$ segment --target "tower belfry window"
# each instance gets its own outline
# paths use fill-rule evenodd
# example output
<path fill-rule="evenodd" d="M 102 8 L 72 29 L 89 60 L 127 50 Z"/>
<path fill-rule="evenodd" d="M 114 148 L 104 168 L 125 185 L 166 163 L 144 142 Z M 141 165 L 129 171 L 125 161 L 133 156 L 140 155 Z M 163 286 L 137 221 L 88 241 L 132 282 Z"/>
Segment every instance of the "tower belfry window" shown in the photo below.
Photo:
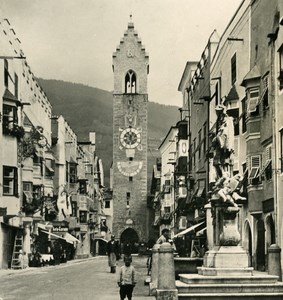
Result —
<path fill-rule="evenodd" d="M 129 70 L 126 75 L 125 80 L 125 93 L 128 94 L 132 94 L 136 93 L 136 74 L 131 70 Z"/>

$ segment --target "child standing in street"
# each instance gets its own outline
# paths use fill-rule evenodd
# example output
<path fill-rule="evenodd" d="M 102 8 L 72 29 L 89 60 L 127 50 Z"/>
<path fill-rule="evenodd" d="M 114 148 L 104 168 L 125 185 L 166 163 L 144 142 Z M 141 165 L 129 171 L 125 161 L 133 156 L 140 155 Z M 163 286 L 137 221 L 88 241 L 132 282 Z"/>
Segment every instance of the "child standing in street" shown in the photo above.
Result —
<path fill-rule="evenodd" d="M 131 264 L 132 260 L 132 256 L 126 256 L 124 260 L 125 265 L 121 267 L 119 272 L 118 277 L 117 283 L 120 288 L 120 300 L 124 300 L 127 295 L 128 300 L 132 300 L 132 296 L 133 290 L 136 284 L 136 278 L 135 269 Z"/>

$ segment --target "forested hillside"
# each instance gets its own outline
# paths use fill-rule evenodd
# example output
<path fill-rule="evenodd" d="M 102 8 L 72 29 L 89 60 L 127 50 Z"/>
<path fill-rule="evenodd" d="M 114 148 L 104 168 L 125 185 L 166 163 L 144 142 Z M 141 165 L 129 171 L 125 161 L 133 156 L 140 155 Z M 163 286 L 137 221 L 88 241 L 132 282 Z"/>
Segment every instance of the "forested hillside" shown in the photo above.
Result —
<path fill-rule="evenodd" d="M 47 95 L 53 107 L 53 114 L 63 116 L 78 136 L 78 141 L 87 141 L 89 132 L 96 131 L 96 145 L 97 153 L 103 160 L 106 177 L 106 183 L 109 182 L 109 169 L 111 165 L 112 159 L 112 93 L 107 91 L 85 85 L 55 80 L 46 80 L 39 78 L 38 81 Z M 148 136 L 150 140 L 149 147 L 155 147 L 155 149 L 149 149 L 148 153 L 149 159 L 149 166 L 148 170 L 151 174 L 151 166 L 157 153 L 156 151 L 156 145 L 159 145 L 171 126 L 175 125 L 179 117 L 179 113 L 176 106 L 167 106 L 152 102 L 149 102 L 148 109 Z"/>

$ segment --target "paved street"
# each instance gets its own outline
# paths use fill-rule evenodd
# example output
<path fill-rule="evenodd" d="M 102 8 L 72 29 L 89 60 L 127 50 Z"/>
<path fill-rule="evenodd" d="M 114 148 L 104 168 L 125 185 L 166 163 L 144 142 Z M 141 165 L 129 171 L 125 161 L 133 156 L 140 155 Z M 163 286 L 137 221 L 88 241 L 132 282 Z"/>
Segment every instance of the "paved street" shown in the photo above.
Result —
<path fill-rule="evenodd" d="M 70 300 L 75 299 L 86 300 L 90 299 L 95 300 L 119 300 L 118 290 L 116 280 L 116 274 L 110 274 L 106 257 L 96 257 L 88 260 L 73 261 L 59 266 L 52 266 L 40 268 L 31 268 L 24 270 L 0 270 L 0 299 L 6 300 L 17 299 L 23 300 L 46 299 L 51 299 Z M 156 298 L 148 296 L 149 287 L 144 285 L 144 281 L 147 272 L 146 265 L 146 257 L 133 257 L 133 264 L 136 268 L 138 282 L 133 295 L 133 300 L 152 300 Z M 119 261 L 119 267 L 123 263 Z"/>

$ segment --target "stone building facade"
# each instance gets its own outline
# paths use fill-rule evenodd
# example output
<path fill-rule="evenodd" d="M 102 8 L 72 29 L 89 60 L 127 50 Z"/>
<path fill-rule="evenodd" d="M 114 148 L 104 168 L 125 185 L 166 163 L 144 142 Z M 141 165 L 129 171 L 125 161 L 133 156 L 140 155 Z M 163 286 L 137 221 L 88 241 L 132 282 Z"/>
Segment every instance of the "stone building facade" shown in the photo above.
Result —
<path fill-rule="evenodd" d="M 148 239 L 147 208 L 147 107 L 148 103 L 147 84 L 147 76 L 149 71 L 148 56 L 134 28 L 134 24 L 130 22 L 119 45 L 113 55 L 114 88 L 113 97 L 113 233 L 123 242 L 128 240 L 135 244 Z"/>
<path fill-rule="evenodd" d="M 98 252 L 95 238 L 100 236 L 101 232 L 99 212 L 104 213 L 98 208 L 103 207 L 103 166 L 101 161 L 95 153 L 94 142 L 92 137 L 87 145 L 79 143 L 76 134 L 62 116 L 54 116 L 51 104 L 32 71 L 21 48 L 21 43 L 7 19 L 0 19 L 0 38 L 1 48 L 0 67 L 2 71 L 0 77 L 0 207 L 0 268 L 18 268 L 17 264 L 12 263 L 18 260 L 19 247 L 30 257 L 30 266 L 40 266 L 44 262 L 39 262 L 35 265 L 32 257 L 35 252 L 40 252 L 44 257 L 44 261 L 49 259 L 58 261 L 59 252 L 66 253 L 62 257 L 62 261 L 78 257 L 87 257 Z M 16 248 L 15 241 L 20 241 Z"/>

